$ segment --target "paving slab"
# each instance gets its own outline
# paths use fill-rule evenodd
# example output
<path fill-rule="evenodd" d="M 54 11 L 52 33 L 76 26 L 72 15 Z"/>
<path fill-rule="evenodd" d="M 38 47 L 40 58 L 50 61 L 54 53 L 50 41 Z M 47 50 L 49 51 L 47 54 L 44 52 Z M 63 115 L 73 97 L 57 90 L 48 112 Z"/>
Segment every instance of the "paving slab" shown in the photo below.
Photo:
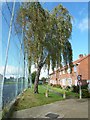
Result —
<path fill-rule="evenodd" d="M 83 100 L 75 99 L 66 99 L 66 100 L 54 102 L 54 103 L 49 104 L 36 107 L 34 107 L 27 109 L 22 110 L 14 112 L 13 117 L 14 118 L 46 118 L 46 115 L 50 113 L 59 115 L 59 118 L 88 118 L 88 99 L 81 99 Z"/>

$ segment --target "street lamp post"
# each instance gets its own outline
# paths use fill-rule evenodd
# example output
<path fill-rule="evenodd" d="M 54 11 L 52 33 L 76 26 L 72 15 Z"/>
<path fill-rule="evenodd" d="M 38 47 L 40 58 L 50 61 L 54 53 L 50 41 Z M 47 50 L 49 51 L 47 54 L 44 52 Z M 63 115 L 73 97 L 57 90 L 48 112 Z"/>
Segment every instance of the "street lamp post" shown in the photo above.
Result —
<path fill-rule="evenodd" d="M 82 93 L 81 86 L 82 82 L 81 84 L 82 76 L 83 75 L 78 75 L 77 77 L 79 85 L 79 89 L 80 99 L 82 99 Z"/>
<path fill-rule="evenodd" d="M 82 94 L 81 85 L 79 85 L 80 95 L 80 99 L 82 99 Z"/>
<path fill-rule="evenodd" d="M 81 83 L 82 78 L 82 75 L 78 75 L 78 72 L 76 70 L 77 76 L 77 77 L 79 88 L 79 96 L 80 94 L 79 98 L 82 99 L 82 92 L 81 88 L 82 82 Z M 77 67 L 79 64 L 81 63 L 77 63 Z"/>

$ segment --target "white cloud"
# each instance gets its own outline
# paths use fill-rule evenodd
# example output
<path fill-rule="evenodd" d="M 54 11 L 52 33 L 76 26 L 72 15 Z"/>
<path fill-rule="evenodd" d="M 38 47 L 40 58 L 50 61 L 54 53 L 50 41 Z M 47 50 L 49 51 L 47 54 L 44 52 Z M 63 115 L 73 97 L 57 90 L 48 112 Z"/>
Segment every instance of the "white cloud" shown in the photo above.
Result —
<path fill-rule="evenodd" d="M 78 19 L 74 18 L 73 18 L 71 22 L 72 22 L 72 26 L 75 27 L 77 27 L 78 21 Z"/>
<path fill-rule="evenodd" d="M 46 70 L 43 68 L 42 68 L 40 76 L 40 80 L 42 77 L 48 77 L 48 72 L 46 68 Z"/>
<path fill-rule="evenodd" d="M 32 73 L 37 70 L 34 64 L 33 66 L 32 64 L 31 69 L 31 73 Z"/>
<path fill-rule="evenodd" d="M 6 72 L 5 76 L 8 78 L 12 76 L 13 77 L 23 76 L 23 68 L 18 68 L 18 66 L 16 67 L 17 66 L 12 66 L 8 65 L 6 68 Z M 45 77 L 47 77 L 47 70 L 46 70 L 43 68 L 42 67 L 40 78 Z M 4 70 L 4 66 L 0 66 L 0 74 L 2 74 L 3 76 Z M 32 65 L 31 69 L 31 73 L 35 71 L 36 71 L 35 65 Z"/>
<path fill-rule="evenodd" d="M 85 19 L 84 17 L 78 25 L 78 27 L 83 33 L 83 31 L 88 30 L 88 18 L 86 17 Z"/>
<path fill-rule="evenodd" d="M 79 10 L 79 15 L 83 15 L 81 14 L 85 13 L 86 8 L 82 8 L 80 12 Z"/>
<path fill-rule="evenodd" d="M 12 76 L 17 77 L 15 76 L 20 75 L 21 77 L 23 73 L 23 69 L 21 68 L 18 69 L 18 67 L 8 65 L 6 68 L 6 72 L 5 76 L 8 77 Z M 0 74 L 2 74 L 3 76 L 4 70 L 4 66 L 0 66 Z M 20 74 L 18 74 L 18 73 L 19 73 Z"/>
<path fill-rule="evenodd" d="M 41 68 L 40 79 L 43 77 L 47 77 L 48 76 L 48 72 L 47 69 L 45 69 L 44 65 L 42 69 Z M 32 64 L 31 69 L 31 73 L 34 73 L 32 72 L 37 71 L 37 69 L 34 64 L 33 66 Z"/>

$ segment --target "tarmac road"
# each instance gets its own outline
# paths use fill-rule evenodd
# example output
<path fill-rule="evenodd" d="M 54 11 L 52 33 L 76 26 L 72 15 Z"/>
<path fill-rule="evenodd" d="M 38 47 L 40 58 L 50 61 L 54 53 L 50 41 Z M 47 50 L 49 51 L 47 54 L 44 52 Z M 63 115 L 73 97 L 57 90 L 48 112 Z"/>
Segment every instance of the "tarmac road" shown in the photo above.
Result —
<path fill-rule="evenodd" d="M 49 113 L 58 114 L 59 116 L 59 118 L 88 118 L 88 99 L 81 99 L 83 100 L 75 99 L 65 99 L 67 100 L 59 101 L 49 104 L 45 105 L 31 108 L 30 109 L 26 109 L 14 112 L 13 117 L 14 118 L 45 118 L 45 114 L 46 115 Z"/>

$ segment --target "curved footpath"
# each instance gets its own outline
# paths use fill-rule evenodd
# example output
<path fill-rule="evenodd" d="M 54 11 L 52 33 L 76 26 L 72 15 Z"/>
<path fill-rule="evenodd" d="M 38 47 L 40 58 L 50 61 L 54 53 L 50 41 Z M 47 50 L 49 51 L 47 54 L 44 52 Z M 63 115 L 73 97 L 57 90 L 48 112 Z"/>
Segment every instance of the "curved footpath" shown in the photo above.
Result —
<path fill-rule="evenodd" d="M 13 117 L 14 118 L 45 118 L 45 114 L 46 115 L 49 113 L 58 114 L 59 116 L 59 118 L 88 118 L 88 99 L 81 99 L 83 100 L 75 99 L 65 99 L 67 100 L 59 101 L 49 104 L 45 105 L 31 108 L 30 109 L 26 109 L 14 112 Z"/>

